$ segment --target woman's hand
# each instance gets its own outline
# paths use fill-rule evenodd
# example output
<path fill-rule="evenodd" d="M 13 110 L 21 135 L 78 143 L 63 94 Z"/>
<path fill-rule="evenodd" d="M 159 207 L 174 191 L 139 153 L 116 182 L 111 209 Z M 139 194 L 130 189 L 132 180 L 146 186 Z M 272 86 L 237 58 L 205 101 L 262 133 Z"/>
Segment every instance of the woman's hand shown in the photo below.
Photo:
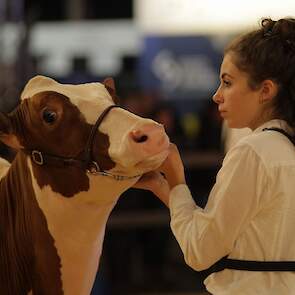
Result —
<path fill-rule="evenodd" d="M 134 188 L 142 189 L 151 191 L 152 192 L 168 207 L 169 207 L 169 199 L 170 189 L 167 181 L 162 174 L 158 171 L 154 171 L 144 174 L 137 182 L 133 187 Z"/>
<path fill-rule="evenodd" d="M 152 191 L 154 194 L 168 206 L 169 204 L 169 198 L 170 190 L 175 186 L 179 184 L 186 184 L 183 164 L 178 150 L 176 144 L 170 144 L 169 150 L 169 154 L 163 164 L 157 169 L 159 171 L 154 171 L 144 174 L 139 180 L 133 187 Z"/>
<path fill-rule="evenodd" d="M 184 184 L 186 183 L 184 171 L 184 167 L 182 162 L 180 154 L 176 145 L 172 143 L 171 142 L 169 149 L 170 151 L 168 156 L 162 165 L 163 166 L 160 166 L 158 170 L 162 172 L 165 176 L 168 182 L 170 189 L 179 184 Z"/>

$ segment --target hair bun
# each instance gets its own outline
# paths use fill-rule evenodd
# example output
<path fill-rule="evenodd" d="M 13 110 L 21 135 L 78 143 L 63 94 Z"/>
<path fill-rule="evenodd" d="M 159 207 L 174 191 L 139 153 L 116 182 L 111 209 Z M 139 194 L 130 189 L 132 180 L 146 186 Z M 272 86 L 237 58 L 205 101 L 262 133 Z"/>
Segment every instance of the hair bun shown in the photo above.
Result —
<path fill-rule="evenodd" d="M 271 37 L 273 34 L 273 29 L 274 25 L 276 22 L 269 18 L 264 18 L 264 20 L 263 18 L 261 22 L 261 26 L 263 29 L 263 36 L 266 37 Z"/>

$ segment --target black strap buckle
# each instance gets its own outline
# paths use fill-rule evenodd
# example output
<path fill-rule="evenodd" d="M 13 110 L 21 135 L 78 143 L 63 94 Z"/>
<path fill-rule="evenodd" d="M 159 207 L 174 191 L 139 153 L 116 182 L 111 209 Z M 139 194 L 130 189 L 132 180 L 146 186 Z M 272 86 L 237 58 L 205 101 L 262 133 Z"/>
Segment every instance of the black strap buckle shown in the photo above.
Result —
<path fill-rule="evenodd" d="M 97 172 L 100 172 L 100 169 L 98 165 L 95 161 L 92 161 L 89 165 L 87 169 L 87 172 L 94 175 L 99 173 Z"/>
<path fill-rule="evenodd" d="M 40 165 L 40 166 L 44 164 L 44 161 L 43 156 L 41 152 L 36 150 L 33 150 L 31 153 L 32 159 L 36 164 Z"/>

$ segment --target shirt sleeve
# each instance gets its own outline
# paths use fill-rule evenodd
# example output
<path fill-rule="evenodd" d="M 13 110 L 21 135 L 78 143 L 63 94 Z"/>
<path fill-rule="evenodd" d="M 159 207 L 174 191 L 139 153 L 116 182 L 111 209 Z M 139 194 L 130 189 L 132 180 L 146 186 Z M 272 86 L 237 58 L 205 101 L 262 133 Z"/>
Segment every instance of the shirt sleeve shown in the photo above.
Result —
<path fill-rule="evenodd" d="M 171 228 L 183 252 L 186 263 L 194 269 L 199 271 L 207 268 L 223 257 L 230 253 L 238 237 L 255 215 L 259 209 L 261 197 L 266 186 L 267 174 L 265 167 L 260 159 L 250 146 L 245 144 L 237 146 L 230 151 L 225 158 L 222 167 L 218 173 L 216 178 L 216 182 L 210 193 L 206 207 L 203 209 L 196 205 L 187 186 L 182 184 L 175 187 L 171 190 L 169 203 L 171 218 Z"/>

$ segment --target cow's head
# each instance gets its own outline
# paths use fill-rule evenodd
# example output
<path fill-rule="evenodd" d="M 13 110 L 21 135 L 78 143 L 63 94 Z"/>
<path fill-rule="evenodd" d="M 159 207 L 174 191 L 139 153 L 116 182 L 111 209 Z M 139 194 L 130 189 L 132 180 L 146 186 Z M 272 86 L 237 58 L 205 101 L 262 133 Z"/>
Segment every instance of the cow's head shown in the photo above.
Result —
<path fill-rule="evenodd" d="M 8 115 L 0 114 L 0 139 L 9 146 L 22 150 L 29 154 L 35 150 L 46 154 L 68 159 L 82 160 L 87 142 L 95 123 L 104 110 L 114 104 L 115 90 L 113 80 L 109 78 L 102 83 L 92 83 L 76 85 L 61 84 L 49 78 L 42 76 L 36 76 L 28 82 L 21 96 L 21 102 L 15 110 Z M 91 156 L 94 161 L 98 163 L 100 169 L 115 175 L 131 177 L 145 173 L 158 167 L 166 157 L 168 152 L 169 140 L 162 126 L 152 120 L 139 117 L 121 108 L 113 108 L 102 121 L 95 133 L 93 140 Z M 60 175 L 61 178 L 65 178 L 64 172 L 81 176 L 84 180 L 82 187 L 78 187 L 67 195 L 72 196 L 78 190 L 87 190 L 89 175 L 77 165 L 68 164 L 64 170 L 49 159 L 50 165 L 44 165 L 32 164 L 36 174 L 49 169 Z M 40 186 L 52 183 L 49 175 L 39 182 Z M 72 177 L 71 186 L 79 186 Z M 60 190 L 61 184 L 54 190 Z"/>

